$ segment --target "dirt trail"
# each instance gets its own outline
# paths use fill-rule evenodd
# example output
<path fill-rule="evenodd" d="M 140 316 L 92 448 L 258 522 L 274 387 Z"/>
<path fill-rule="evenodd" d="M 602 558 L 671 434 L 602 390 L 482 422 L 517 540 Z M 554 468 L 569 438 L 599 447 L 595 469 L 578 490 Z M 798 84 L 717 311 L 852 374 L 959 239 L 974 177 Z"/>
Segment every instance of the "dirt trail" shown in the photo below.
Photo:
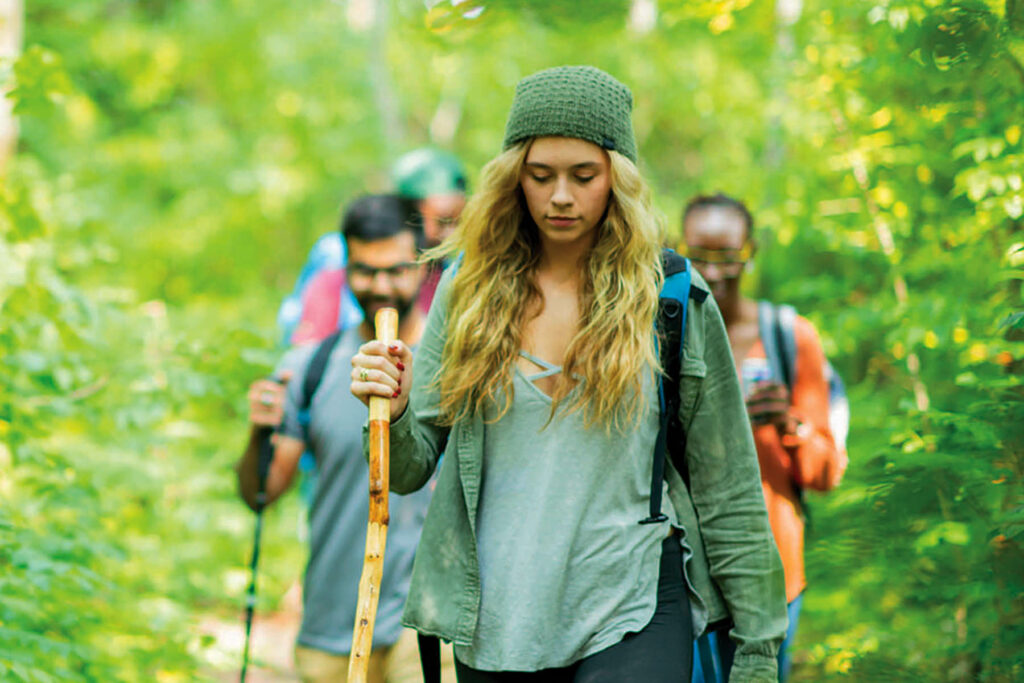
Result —
<path fill-rule="evenodd" d="M 247 683 L 292 683 L 299 680 L 294 670 L 293 653 L 295 640 L 301 620 L 301 590 L 297 582 L 283 597 L 278 611 L 270 613 L 256 613 L 253 623 L 250 645 L 250 662 Z M 202 673 L 213 680 L 227 682 L 238 681 L 245 635 L 243 615 L 233 621 L 210 616 L 201 620 L 198 626 L 200 634 L 214 639 L 213 643 L 203 651 L 208 665 Z"/>

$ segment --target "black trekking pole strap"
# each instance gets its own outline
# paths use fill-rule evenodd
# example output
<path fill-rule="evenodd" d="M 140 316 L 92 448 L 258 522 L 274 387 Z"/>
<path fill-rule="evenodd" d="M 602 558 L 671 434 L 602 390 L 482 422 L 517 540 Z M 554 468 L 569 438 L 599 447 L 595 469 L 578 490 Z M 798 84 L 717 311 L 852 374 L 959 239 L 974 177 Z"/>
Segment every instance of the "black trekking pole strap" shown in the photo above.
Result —
<path fill-rule="evenodd" d="M 273 444 L 271 438 L 273 430 L 264 427 L 259 434 L 260 444 L 257 471 L 258 484 L 255 505 L 255 522 L 253 547 L 250 564 L 250 581 L 247 589 L 246 600 L 246 611 L 245 634 L 242 665 L 240 675 L 240 683 L 245 683 L 248 669 L 251 631 L 256 601 L 256 594 L 257 572 L 260 551 L 263 516 L 263 512 L 266 505 L 266 486 L 270 467 L 273 457 Z"/>

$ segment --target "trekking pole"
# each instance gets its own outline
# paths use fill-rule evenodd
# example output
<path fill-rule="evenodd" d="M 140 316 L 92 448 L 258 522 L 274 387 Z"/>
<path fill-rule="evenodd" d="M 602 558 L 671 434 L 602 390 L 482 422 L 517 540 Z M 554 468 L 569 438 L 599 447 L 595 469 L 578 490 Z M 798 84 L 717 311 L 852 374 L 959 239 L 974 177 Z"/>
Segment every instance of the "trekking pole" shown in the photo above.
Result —
<path fill-rule="evenodd" d="M 388 522 L 390 398 L 374 396 L 369 399 L 369 514 L 363 567 L 358 589 L 358 599 L 348 673 L 348 683 L 366 683 L 381 583 Z M 394 308 L 384 308 L 375 315 L 376 340 L 389 344 L 397 338 L 398 314 Z"/>
<path fill-rule="evenodd" d="M 250 565 L 251 576 L 247 591 L 246 604 L 245 638 L 244 642 L 243 657 L 240 676 L 240 683 L 245 683 L 246 679 L 249 660 L 250 638 L 256 600 L 256 590 L 257 570 L 259 557 L 263 517 L 263 512 L 266 505 L 266 485 L 270 467 L 273 457 L 273 444 L 269 434 L 263 434 L 260 443 L 257 471 L 258 488 L 255 503 L 255 511 L 256 517 L 254 531 L 253 547 Z"/>

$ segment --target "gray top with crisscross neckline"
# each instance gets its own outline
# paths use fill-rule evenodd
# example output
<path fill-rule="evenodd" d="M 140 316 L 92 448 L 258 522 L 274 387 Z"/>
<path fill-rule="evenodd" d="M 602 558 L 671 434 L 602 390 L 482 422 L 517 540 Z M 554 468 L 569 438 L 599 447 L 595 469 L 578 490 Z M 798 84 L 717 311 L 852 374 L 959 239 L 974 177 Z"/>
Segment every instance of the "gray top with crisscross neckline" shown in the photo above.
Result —
<path fill-rule="evenodd" d="M 560 372 L 561 368 L 525 352 L 519 353 L 544 370 L 528 375 L 516 366 L 513 379 L 514 398 L 508 412 L 496 423 L 497 406 L 485 413 L 482 479 L 478 510 L 477 540 L 482 584 L 479 619 L 471 646 L 456 646 L 456 656 L 467 665 L 482 670 L 528 671 L 565 666 L 608 647 L 648 624 L 655 610 L 660 549 L 666 526 L 636 524 L 648 511 L 653 452 L 658 428 L 658 399 L 654 382 L 648 377 L 643 387 L 647 407 L 631 432 L 609 436 L 601 425 L 585 428 L 581 414 L 560 412 L 548 423 L 552 400 L 533 383 Z M 662 511 L 674 521 L 675 514 L 666 494 Z"/>

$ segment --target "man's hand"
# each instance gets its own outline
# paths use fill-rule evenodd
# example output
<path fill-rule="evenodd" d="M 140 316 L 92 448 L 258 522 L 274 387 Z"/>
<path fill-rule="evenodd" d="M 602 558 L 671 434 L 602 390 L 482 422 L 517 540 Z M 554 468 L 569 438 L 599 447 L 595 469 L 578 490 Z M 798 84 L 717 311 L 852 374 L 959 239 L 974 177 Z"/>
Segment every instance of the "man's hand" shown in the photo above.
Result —
<path fill-rule="evenodd" d="M 270 379 L 259 379 L 251 384 L 248 391 L 249 411 L 249 421 L 253 426 L 275 428 L 282 423 L 287 384 L 292 376 L 292 371 L 284 371 L 278 380 Z"/>
<path fill-rule="evenodd" d="M 236 468 L 240 494 L 251 509 L 258 510 L 257 495 L 259 487 L 259 466 L 261 449 L 265 447 L 267 433 L 279 427 L 283 418 L 287 382 L 292 378 L 292 372 L 284 370 L 278 379 L 261 379 L 253 382 L 248 391 L 250 434 L 247 446 Z M 280 434 L 274 434 L 270 437 L 274 450 L 265 486 L 266 504 L 270 504 L 290 486 L 305 446 L 303 441 Z"/>

